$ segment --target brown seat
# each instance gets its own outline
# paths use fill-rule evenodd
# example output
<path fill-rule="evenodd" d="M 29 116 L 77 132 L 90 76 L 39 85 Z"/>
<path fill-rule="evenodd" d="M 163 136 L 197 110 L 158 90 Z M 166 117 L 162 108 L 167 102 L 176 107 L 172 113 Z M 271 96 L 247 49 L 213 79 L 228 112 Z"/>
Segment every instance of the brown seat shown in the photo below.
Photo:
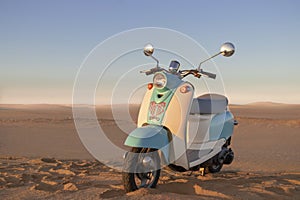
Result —
<path fill-rule="evenodd" d="M 194 97 L 192 104 L 190 114 L 215 114 L 223 112 L 227 109 L 228 104 L 228 100 L 225 96 L 217 94 L 205 94 L 195 98 Z"/>

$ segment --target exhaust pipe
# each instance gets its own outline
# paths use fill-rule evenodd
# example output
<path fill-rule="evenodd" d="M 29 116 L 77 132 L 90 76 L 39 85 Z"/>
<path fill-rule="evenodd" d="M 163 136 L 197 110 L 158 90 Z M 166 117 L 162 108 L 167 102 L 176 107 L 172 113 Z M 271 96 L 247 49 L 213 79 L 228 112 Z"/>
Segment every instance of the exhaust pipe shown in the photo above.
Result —
<path fill-rule="evenodd" d="M 218 161 L 219 163 L 224 164 L 231 164 L 234 158 L 234 154 L 231 148 L 227 149 L 228 148 L 224 147 L 223 148 L 220 154 L 219 153 Z"/>

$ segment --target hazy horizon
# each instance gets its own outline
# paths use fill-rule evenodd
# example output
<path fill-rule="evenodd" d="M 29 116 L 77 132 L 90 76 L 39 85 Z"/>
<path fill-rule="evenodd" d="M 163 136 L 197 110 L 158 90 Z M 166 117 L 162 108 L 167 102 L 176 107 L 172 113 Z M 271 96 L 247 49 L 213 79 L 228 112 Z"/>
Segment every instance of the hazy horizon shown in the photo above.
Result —
<path fill-rule="evenodd" d="M 0 105 L 53 105 L 70 106 L 75 105 L 92 106 L 105 106 L 116 105 L 114 106 L 123 105 L 135 105 L 139 106 L 141 104 L 137 103 L 133 103 L 129 104 L 124 103 L 116 104 L 77 104 L 59 103 L 0 103 Z M 258 101 L 256 102 L 252 102 L 241 104 L 233 103 L 229 103 L 229 106 L 236 105 L 253 105 L 257 104 L 257 105 L 261 104 L 278 105 L 296 105 L 296 106 L 300 105 L 300 103 L 284 103 L 280 102 L 262 101 Z"/>

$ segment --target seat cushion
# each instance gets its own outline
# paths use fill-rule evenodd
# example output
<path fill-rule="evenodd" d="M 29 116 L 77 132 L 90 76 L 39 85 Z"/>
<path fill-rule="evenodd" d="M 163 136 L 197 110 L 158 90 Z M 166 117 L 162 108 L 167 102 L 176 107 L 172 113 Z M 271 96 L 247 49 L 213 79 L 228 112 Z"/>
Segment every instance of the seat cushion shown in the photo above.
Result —
<path fill-rule="evenodd" d="M 192 105 L 191 109 L 190 114 L 215 114 L 223 112 L 227 109 L 228 104 L 228 100 L 225 96 L 217 94 L 205 94 L 193 99 Z"/>

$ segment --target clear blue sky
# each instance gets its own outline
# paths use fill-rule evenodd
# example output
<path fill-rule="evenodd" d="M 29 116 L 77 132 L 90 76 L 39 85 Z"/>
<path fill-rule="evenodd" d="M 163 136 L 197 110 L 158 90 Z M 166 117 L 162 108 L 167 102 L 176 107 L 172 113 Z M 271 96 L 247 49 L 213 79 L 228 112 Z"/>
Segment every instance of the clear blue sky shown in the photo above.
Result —
<path fill-rule="evenodd" d="M 223 64 L 221 59 L 217 57 L 216 61 L 222 73 L 227 93 L 230 97 L 232 103 L 245 103 L 257 101 L 270 101 L 290 103 L 300 103 L 300 66 L 299 62 L 300 32 L 300 2 L 285 0 L 217 1 L 144 1 L 130 0 L 92 1 L 64 0 L 32 1 L 0 0 L 0 103 L 71 103 L 73 83 L 81 62 L 96 45 L 107 38 L 124 30 L 141 27 L 161 27 L 173 29 L 189 35 L 204 46 L 209 53 L 213 54 L 225 40 L 234 42 L 237 48 L 237 54 Z"/>

